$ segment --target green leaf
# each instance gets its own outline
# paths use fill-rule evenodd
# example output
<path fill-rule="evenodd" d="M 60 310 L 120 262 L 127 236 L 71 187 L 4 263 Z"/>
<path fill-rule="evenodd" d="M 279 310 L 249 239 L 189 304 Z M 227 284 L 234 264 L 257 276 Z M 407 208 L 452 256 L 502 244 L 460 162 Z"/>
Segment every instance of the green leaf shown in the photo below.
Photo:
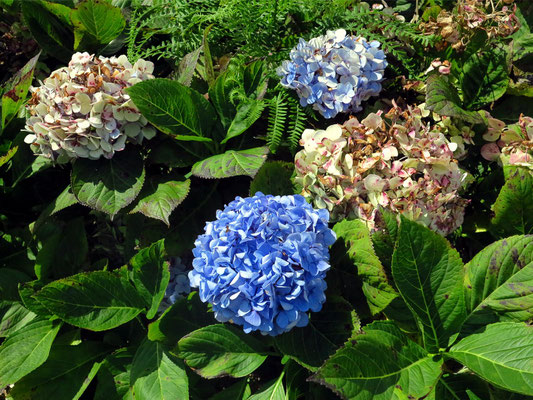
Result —
<path fill-rule="evenodd" d="M 217 323 L 213 316 L 212 312 L 208 312 L 207 305 L 201 301 L 197 292 L 193 292 L 186 298 L 182 298 L 166 310 L 158 320 L 150 324 L 148 330 L 148 338 L 153 341 L 161 341 L 170 344 L 174 344 L 185 335 L 191 332 L 206 326 Z"/>
<path fill-rule="evenodd" d="M 164 349 L 162 343 L 145 340 L 139 347 L 133 360 L 130 377 L 130 386 L 133 387 L 134 398 L 141 400 L 163 400 L 186 399 L 189 397 L 188 388 L 188 380 L 183 361 L 174 356 Z"/>
<path fill-rule="evenodd" d="M 266 384 L 264 388 L 259 392 L 254 394 L 247 399 L 249 400 L 286 400 L 285 394 L 285 390 L 283 385 L 283 381 L 284 373 L 282 373 L 279 377 Z"/>
<path fill-rule="evenodd" d="M 463 339 L 451 348 L 447 354 L 486 380 L 495 385 L 511 391 L 533 396 L 533 345 L 533 327 L 523 323 L 503 322 L 489 325 L 481 332 L 473 334 Z"/>
<path fill-rule="evenodd" d="M 35 222 L 32 229 L 33 232 L 37 231 L 47 218 L 66 208 L 78 203 L 78 201 L 72 192 L 69 184 L 59 195 L 56 199 L 51 202 L 41 213 L 38 218 Z"/>
<path fill-rule="evenodd" d="M 285 375 L 286 400 L 297 400 L 301 398 L 305 398 L 306 392 L 308 390 L 308 386 L 306 381 L 309 375 L 309 373 L 306 369 L 302 368 L 299 364 L 291 360 L 289 360 L 284 369 Z"/>
<path fill-rule="evenodd" d="M 84 0 L 78 4 L 76 11 L 73 14 L 73 20 L 76 29 L 81 31 L 82 34 L 88 33 L 98 44 L 107 44 L 117 37 L 123 30 L 125 26 L 125 20 L 119 8 L 115 7 L 105 0 Z"/>
<path fill-rule="evenodd" d="M 246 66 L 244 70 L 243 77 L 243 86 L 245 93 L 249 97 L 255 94 L 255 98 L 258 98 L 263 89 L 262 85 L 265 80 L 265 62 L 261 60 L 258 60 Z"/>
<path fill-rule="evenodd" d="M 441 373 L 442 359 L 430 355 L 421 347 L 412 341 L 398 328 L 391 321 L 377 321 L 364 327 L 364 333 L 356 336 L 327 361 L 311 379 L 315 381 L 326 385 L 343 397 L 355 400 L 388 400 L 393 399 L 424 398 L 431 393 Z"/>
<path fill-rule="evenodd" d="M 0 268 L 0 301 L 2 300 L 19 301 L 20 299 L 18 292 L 18 284 L 29 280 L 29 277 L 25 273 L 15 269 L 7 268 Z"/>
<path fill-rule="evenodd" d="M 464 296 L 462 287 L 463 281 L 463 265 L 459 253 L 453 249 L 445 239 L 425 226 L 409 220 L 402 216 L 398 236 L 398 242 L 393 255 L 392 266 L 393 278 L 400 293 L 417 318 L 423 333 L 425 348 L 432 352 L 448 346 L 449 339 L 457 333 L 466 316 Z"/>
<path fill-rule="evenodd" d="M 229 127 L 225 138 L 221 142 L 222 145 L 229 140 L 242 134 L 256 122 L 261 117 L 262 113 L 265 108 L 267 103 L 263 101 L 253 100 L 249 100 L 238 105 L 236 113 Z"/>
<path fill-rule="evenodd" d="M 380 312 L 388 306 L 392 300 L 393 300 L 399 295 L 389 283 L 384 269 L 379 259 L 375 253 L 367 226 L 362 220 L 345 220 L 336 224 L 333 228 L 339 240 L 343 241 L 348 251 L 348 255 L 350 259 L 354 264 L 363 282 L 363 291 L 366 297 L 370 309 L 373 314 Z"/>
<path fill-rule="evenodd" d="M 236 383 L 226 388 L 208 399 L 211 400 L 226 400 L 230 399 L 235 400 L 247 400 L 251 394 L 251 390 L 246 378 L 243 378 Z"/>
<path fill-rule="evenodd" d="M 32 35 L 42 49 L 48 54 L 66 63 L 70 59 L 73 52 L 74 38 L 70 19 L 72 10 L 67 6 L 50 2 L 37 0 L 29 2 L 21 0 L 20 5 L 25 25 L 30 31 Z"/>
<path fill-rule="evenodd" d="M 449 81 L 449 76 L 437 74 L 432 74 L 427 78 L 426 101 L 427 108 L 440 115 L 454 117 L 464 120 L 465 122 L 474 124 L 483 123 L 483 118 L 476 112 L 464 110 L 461 106 L 461 101 L 456 90 Z"/>
<path fill-rule="evenodd" d="M 237 110 L 231 99 L 231 94 L 239 85 L 233 70 L 229 69 L 218 76 L 214 84 L 209 89 L 209 98 L 219 116 L 223 129 L 227 130 L 230 126 L 236 114 Z"/>
<path fill-rule="evenodd" d="M 102 342 L 83 342 L 77 345 L 54 345 L 46 362 L 39 368 L 18 382 L 10 393 L 14 400 L 52 399 L 57 400 L 77 400 L 82 396 L 101 366 L 100 360 L 109 353 L 109 349 Z"/>
<path fill-rule="evenodd" d="M 229 150 L 222 154 L 216 155 L 195 163 L 192 168 L 192 174 L 202 178 L 224 178 L 242 175 L 245 175 L 253 177 L 264 163 L 269 151 L 268 147 L 259 147 L 250 149 L 237 151 Z"/>
<path fill-rule="evenodd" d="M 23 283 L 19 285 L 19 294 L 25 307 L 29 310 L 38 315 L 44 316 L 51 317 L 52 315 L 38 300 L 33 297 L 44 285 L 43 281 L 37 280 L 32 281 Z"/>
<path fill-rule="evenodd" d="M 374 232 L 371 236 L 372 241 L 376 254 L 385 267 L 390 271 L 392 260 L 392 256 L 397 237 L 398 227 L 397 214 L 382 208 L 378 210 L 376 217 L 376 222 L 380 228 Z"/>
<path fill-rule="evenodd" d="M 276 161 L 266 161 L 258 171 L 250 185 L 250 195 L 253 196 L 258 191 L 265 194 L 280 195 L 291 195 L 295 193 L 291 179 L 291 177 L 294 171 L 294 164 L 290 162 Z"/>
<path fill-rule="evenodd" d="M 482 325 L 501 320 L 509 320 L 526 321 L 533 318 L 533 236 L 513 236 L 491 244 L 476 255 L 465 267 L 465 275 L 464 286 L 466 306 L 469 317 L 466 321 L 463 330 L 467 329 L 471 331 Z"/>
<path fill-rule="evenodd" d="M 133 355 L 129 348 L 121 348 L 105 358 L 97 375 L 97 384 L 94 396 L 94 400 L 133 400 L 133 394 L 129 384 L 130 380 L 131 365 L 133 360 Z"/>
<path fill-rule="evenodd" d="M 34 72 L 40 53 L 29 60 L 9 81 L 4 84 L 4 92 L 2 96 L 1 118 L 0 131 L 1 132 L 17 114 L 20 108 L 26 99 L 27 93 L 32 81 Z"/>
<path fill-rule="evenodd" d="M 138 203 L 130 213 L 141 213 L 146 216 L 157 219 L 170 226 L 169 217 L 173 210 L 185 199 L 189 192 L 190 186 L 190 180 L 180 181 L 166 180 L 156 183 L 152 182 L 148 185 L 145 185 L 144 189 L 139 196 Z"/>
<path fill-rule="evenodd" d="M 51 321 L 43 318 L 35 318 L 19 330 L 10 335 L 0 346 L 0 358 L 2 361 L 0 364 L 0 388 L 15 383 L 45 362 L 49 355 L 50 349 L 61 325 L 60 323 Z"/>
<path fill-rule="evenodd" d="M 527 168 L 516 168 L 511 171 L 492 208 L 494 215 L 491 221 L 490 231 L 495 235 L 499 237 L 504 237 L 519 234 L 526 234 L 533 233 L 533 203 L 531 200 L 533 197 L 533 174 Z"/>
<path fill-rule="evenodd" d="M 201 46 L 195 50 L 185 55 L 180 62 L 178 69 L 179 75 L 177 81 L 182 84 L 189 87 L 191 84 L 201 51 L 203 50 Z"/>
<path fill-rule="evenodd" d="M 170 135 L 178 140 L 212 142 L 213 130 L 213 125 L 218 118 L 211 104 L 198 92 L 170 79 L 157 78 L 137 83 L 126 90 L 137 107 L 147 119 L 151 123 L 163 132 Z"/>
<path fill-rule="evenodd" d="M 165 258 L 164 240 L 160 240 L 149 247 L 141 250 L 131 259 L 129 263 L 133 270 L 133 281 L 138 292 L 149 306 L 148 311 L 146 315 L 148 319 L 152 319 L 156 315 L 159 305 L 163 298 L 170 279 L 169 265 Z"/>
<path fill-rule="evenodd" d="M 330 295 L 324 305 L 323 309 L 318 313 L 312 313 L 309 324 L 305 327 L 301 328 L 294 328 L 290 331 L 281 335 L 275 337 L 275 341 L 276 345 L 282 354 L 289 356 L 303 366 L 312 371 L 316 371 L 324 362 L 331 355 L 351 336 L 353 331 L 357 331 L 359 328 L 357 318 L 354 317 L 351 305 L 343 299 L 339 297 L 335 297 Z"/>
<path fill-rule="evenodd" d="M 55 281 L 43 287 L 34 297 L 50 311 L 69 324 L 82 328 L 97 331 L 109 330 L 130 321 L 142 311 L 145 305 L 144 300 L 132 285 L 125 279 L 120 277 L 114 273 L 106 271 L 95 271 L 88 273 L 81 273 L 70 277 Z"/>
<path fill-rule="evenodd" d="M 228 375 L 237 378 L 245 376 L 251 373 L 261 366 L 268 356 L 264 354 L 267 350 L 266 344 L 245 333 L 242 330 L 228 325 L 216 324 L 199 329 L 182 338 L 178 344 L 179 356 L 184 359 L 187 365 L 192 368 L 200 375 L 205 378 L 214 378 Z"/>
<path fill-rule="evenodd" d="M 83 216 L 70 221 L 58 232 L 48 237 L 43 243 L 42 247 L 38 253 L 35 262 L 35 273 L 38 279 L 43 280 L 50 277 L 58 278 L 71 275 L 80 270 L 82 265 L 86 259 L 88 254 L 88 243 L 85 230 Z"/>
<path fill-rule="evenodd" d="M 114 155 L 113 159 L 106 159 L 102 158 L 98 160 L 78 159 L 73 166 L 71 182 L 72 191 L 81 204 L 106 213 L 113 217 L 123 208 L 133 202 L 141 190 L 145 177 L 145 172 L 141 155 L 137 152 L 125 150 Z"/>
<path fill-rule="evenodd" d="M 464 102 L 465 107 L 469 109 L 478 109 L 487 104 L 495 101 L 505 94 L 509 84 L 509 80 L 507 62 L 507 55 L 505 51 L 497 48 L 489 49 L 474 54 L 467 59 L 462 68 L 463 74 L 461 78 L 461 84 L 463 92 Z"/>
<path fill-rule="evenodd" d="M 9 305 L 4 303 L 3 306 L 1 301 L 0 304 L 0 315 L 2 315 L 0 319 L 0 337 L 5 337 L 9 336 L 23 327 L 36 318 L 36 314 L 23 307 L 20 303 L 14 302 Z M 6 312 L 2 314 L 2 308 L 6 308 Z"/>
<path fill-rule="evenodd" d="M 489 386 L 486 381 L 469 371 L 459 373 L 446 375 L 440 378 L 435 390 L 435 400 L 447 400 L 451 399 L 470 400 L 496 399 L 499 397 L 491 397 L 489 391 Z M 512 399 L 506 398 L 506 400 L 510 400 Z"/>

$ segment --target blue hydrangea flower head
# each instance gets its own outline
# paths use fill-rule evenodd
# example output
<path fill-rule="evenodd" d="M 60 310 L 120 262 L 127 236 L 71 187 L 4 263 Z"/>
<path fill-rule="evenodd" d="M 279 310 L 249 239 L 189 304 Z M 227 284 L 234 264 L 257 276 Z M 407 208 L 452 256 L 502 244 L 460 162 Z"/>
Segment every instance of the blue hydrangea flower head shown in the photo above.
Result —
<path fill-rule="evenodd" d="M 190 293 L 190 285 L 188 277 L 188 272 L 191 268 L 186 266 L 190 264 L 190 258 L 188 262 L 180 257 L 173 257 L 169 260 L 169 264 L 170 279 L 163 299 L 159 307 L 159 313 L 163 312 L 177 301 L 186 296 Z"/>
<path fill-rule="evenodd" d="M 372 96 L 377 96 L 381 90 L 381 83 L 387 63 L 385 54 L 380 48 L 380 43 L 376 41 L 367 42 L 365 38 L 347 35 L 344 29 L 329 31 L 323 36 L 306 41 L 301 39 L 296 47 L 290 51 L 290 60 L 285 60 L 277 70 L 277 74 L 281 77 L 281 84 L 285 87 L 295 89 L 300 97 L 301 106 L 311 105 L 326 118 L 333 118 L 339 113 L 360 111 L 362 102 L 367 100 Z"/>
<path fill-rule="evenodd" d="M 245 332 L 257 331 L 274 336 L 288 331 L 296 326 L 302 327 L 308 324 L 308 311 L 320 311 L 325 299 L 324 292 L 327 286 L 325 281 L 326 271 L 330 268 L 328 247 L 335 242 L 335 234 L 328 226 L 329 214 L 327 210 L 314 210 L 302 195 L 280 196 L 265 195 L 259 192 L 252 197 L 244 198 L 238 197 L 223 209 L 217 211 L 216 220 L 206 224 L 204 233 L 197 238 L 193 252 L 193 269 L 189 274 L 191 286 L 198 288 L 201 301 L 211 303 L 216 319 L 222 322 L 230 321 L 243 326 Z"/>

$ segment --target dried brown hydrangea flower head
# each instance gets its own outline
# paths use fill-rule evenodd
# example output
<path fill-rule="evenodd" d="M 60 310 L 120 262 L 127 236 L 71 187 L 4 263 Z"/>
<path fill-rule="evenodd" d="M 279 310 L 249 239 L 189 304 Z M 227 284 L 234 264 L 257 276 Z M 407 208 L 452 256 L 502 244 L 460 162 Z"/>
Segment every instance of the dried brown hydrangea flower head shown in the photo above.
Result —
<path fill-rule="evenodd" d="M 513 4 L 514 0 L 465 0 L 459 2 L 455 8 L 451 11 L 441 10 L 436 19 L 431 16 L 428 22 L 422 22 L 419 26 L 422 31 L 427 34 L 436 34 L 441 36 L 443 40 L 436 47 L 441 50 L 450 45 L 456 50 L 463 51 L 477 30 L 484 30 L 489 38 L 498 37 L 506 37 L 512 34 L 518 30 L 520 26 L 519 21 L 515 13 L 517 5 Z"/>

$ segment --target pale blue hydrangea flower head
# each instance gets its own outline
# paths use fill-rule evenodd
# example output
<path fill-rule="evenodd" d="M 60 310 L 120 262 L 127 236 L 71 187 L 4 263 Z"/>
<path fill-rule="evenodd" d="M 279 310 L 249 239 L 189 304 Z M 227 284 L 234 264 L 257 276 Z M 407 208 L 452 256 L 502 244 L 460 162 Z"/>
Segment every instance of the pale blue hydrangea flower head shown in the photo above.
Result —
<path fill-rule="evenodd" d="M 177 301 L 186 296 L 190 293 L 190 283 L 188 277 L 188 273 L 190 269 L 190 258 L 188 261 L 180 257 L 172 257 L 169 261 L 169 265 L 170 279 L 163 299 L 159 307 L 159 313 L 163 312 Z M 189 267 L 186 267 L 188 263 Z"/>
<path fill-rule="evenodd" d="M 257 331 L 274 336 L 288 331 L 296 326 L 302 327 L 308 324 L 308 311 L 320 311 L 325 299 L 326 283 L 324 279 L 329 268 L 329 247 L 336 239 L 334 232 L 328 228 L 329 214 L 327 210 L 314 210 L 301 195 L 281 196 L 265 195 L 259 192 L 255 196 L 246 198 L 237 197 L 222 210 L 217 211 L 216 220 L 206 224 L 205 233 L 199 236 L 195 242 L 193 269 L 189 274 L 191 286 L 198 288 L 201 301 L 211 303 L 216 319 L 222 322 L 230 321 L 243 326 L 245 332 Z"/>
<path fill-rule="evenodd" d="M 290 60 L 284 61 L 276 71 L 281 78 L 282 86 L 296 90 L 300 98 L 301 106 L 311 105 L 326 118 L 334 118 L 338 113 L 357 112 L 362 109 L 361 104 L 372 96 L 377 96 L 381 90 L 381 83 L 387 63 L 385 54 L 380 48 L 380 43 L 376 41 L 367 42 L 365 38 L 347 35 L 344 29 L 333 31 L 328 31 L 326 35 L 308 40 L 300 39 L 299 44 L 290 51 Z"/>

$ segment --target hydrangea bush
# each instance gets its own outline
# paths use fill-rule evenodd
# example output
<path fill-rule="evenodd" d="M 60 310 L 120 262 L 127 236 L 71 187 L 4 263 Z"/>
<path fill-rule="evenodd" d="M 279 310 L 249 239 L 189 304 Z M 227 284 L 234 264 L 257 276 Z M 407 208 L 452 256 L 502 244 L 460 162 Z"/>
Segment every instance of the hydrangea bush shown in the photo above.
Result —
<path fill-rule="evenodd" d="M 244 332 L 259 331 L 264 334 L 278 335 L 296 326 L 301 327 L 308 324 L 308 311 L 319 312 L 326 298 L 324 292 L 327 286 L 324 279 L 327 271 L 330 267 L 328 247 L 335 242 L 335 234 L 328 227 L 328 212 L 324 210 L 314 210 L 300 195 L 284 196 L 263 195 L 260 191 L 255 196 L 246 198 L 237 197 L 222 210 L 217 211 L 217 220 L 206 223 L 205 232 L 195 241 L 193 269 L 189 274 L 191 286 L 198 288 L 201 300 L 212 304 L 216 319 L 222 322 L 230 321 L 243 326 Z"/>
<path fill-rule="evenodd" d="M 141 0 L 11 1 L 0 1 L 0 344 L 0 400 L 69 399 L 321 399 L 533 399 L 533 127 L 532 108 L 533 2 L 525 0 L 354 1 Z"/>
<path fill-rule="evenodd" d="M 115 152 L 123 150 L 127 142 L 142 143 L 143 138 L 150 139 L 155 135 L 155 129 L 150 126 L 124 91 L 124 89 L 142 81 L 153 78 L 153 63 L 138 59 L 133 66 L 124 55 L 117 57 L 97 57 L 88 53 L 75 53 L 68 65 L 55 71 L 38 87 L 30 88 L 32 96 L 26 108 L 30 115 L 26 123 L 26 129 L 30 132 L 25 139 L 35 153 L 61 163 L 77 158 L 99 159 L 100 157 L 111 158 Z"/>
<path fill-rule="evenodd" d="M 348 35 L 344 29 L 329 31 L 325 35 L 307 41 L 301 38 L 298 44 L 290 53 L 290 61 L 284 61 L 277 71 L 283 86 L 297 91 L 302 106 L 312 105 L 324 118 L 334 118 L 338 113 L 355 112 L 362 110 L 361 103 L 373 96 L 377 96 L 381 90 L 381 83 L 387 63 L 384 52 L 380 48 L 380 44 L 377 40 L 368 42 L 365 38 Z"/>
<path fill-rule="evenodd" d="M 350 119 L 342 125 L 331 125 L 325 130 L 305 130 L 300 143 L 305 147 L 295 156 L 296 182 L 303 186 L 303 195 L 312 201 L 316 208 L 330 210 L 332 222 L 346 218 L 362 218 L 373 230 L 377 209 L 381 207 L 403 214 L 409 218 L 424 224 L 442 235 L 447 235 L 461 225 L 467 200 L 461 198 L 460 192 L 467 176 L 459 167 L 453 151 L 457 149 L 457 144 L 448 140 L 444 134 L 422 121 L 422 110 L 416 107 L 403 110 L 396 106 L 383 119 L 381 114 L 372 113 L 360 122 L 355 118 Z"/>

